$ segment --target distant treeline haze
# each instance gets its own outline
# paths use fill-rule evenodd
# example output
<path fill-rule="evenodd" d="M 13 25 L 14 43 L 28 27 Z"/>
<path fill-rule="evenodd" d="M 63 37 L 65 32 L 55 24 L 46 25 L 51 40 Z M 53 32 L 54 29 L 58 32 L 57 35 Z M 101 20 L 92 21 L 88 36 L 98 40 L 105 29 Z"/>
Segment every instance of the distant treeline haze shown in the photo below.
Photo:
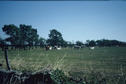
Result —
<path fill-rule="evenodd" d="M 0 46 L 10 45 L 11 46 L 17 46 L 19 48 L 25 48 L 27 46 L 31 47 L 34 46 L 38 46 L 43 47 L 48 45 L 51 46 L 57 46 L 68 47 L 72 47 L 76 45 L 77 46 L 84 46 L 82 47 L 88 46 L 86 47 L 95 46 L 101 46 L 99 47 L 108 46 L 126 46 L 126 42 L 122 42 L 117 40 L 111 40 L 103 39 L 94 41 L 96 40 L 87 40 L 86 43 L 84 43 L 80 41 L 76 41 L 76 43 L 74 43 L 67 41 L 64 40 L 61 33 L 55 29 L 50 30 L 50 32 L 48 36 L 49 36 L 48 39 L 47 39 L 40 37 L 39 36 L 37 33 L 37 29 L 34 28 L 30 25 L 20 24 L 18 28 L 17 26 L 13 24 L 8 24 L 10 25 L 4 25 L 2 28 L 3 32 L 5 32 L 8 37 L 4 39 L 3 40 L 0 36 Z"/>

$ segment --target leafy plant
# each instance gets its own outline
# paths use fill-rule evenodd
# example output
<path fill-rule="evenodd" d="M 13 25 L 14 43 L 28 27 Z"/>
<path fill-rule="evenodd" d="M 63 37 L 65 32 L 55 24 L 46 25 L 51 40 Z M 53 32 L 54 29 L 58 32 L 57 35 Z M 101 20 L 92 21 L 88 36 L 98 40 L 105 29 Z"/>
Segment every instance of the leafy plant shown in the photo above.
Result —
<path fill-rule="evenodd" d="M 68 81 L 68 79 L 65 75 L 64 72 L 58 69 L 54 70 L 51 74 L 52 81 L 53 80 L 54 80 L 56 84 L 63 84 Z"/>

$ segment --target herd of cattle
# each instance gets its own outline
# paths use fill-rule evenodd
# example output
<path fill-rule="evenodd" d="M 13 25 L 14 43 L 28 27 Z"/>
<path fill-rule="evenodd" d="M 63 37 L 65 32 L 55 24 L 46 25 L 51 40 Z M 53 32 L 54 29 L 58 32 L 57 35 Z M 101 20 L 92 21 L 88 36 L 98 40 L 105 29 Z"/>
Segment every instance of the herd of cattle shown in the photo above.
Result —
<path fill-rule="evenodd" d="M 49 46 L 45 46 L 45 49 L 48 50 L 53 50 L 53 49 L 57 50 L 61 50 L 62 47 L 60 46 L 53 46 L 55 47 Z M 79 49 L 84 48 L 83 46 L 79 46 L 75 45 L 75 46 L 71 48 L 75 49 Z M 89 47 L 90 50 L 94 50 L 96 48 L 94 47 Z"/>
<path fill-rule="evenodd" d="M 11 47 L 11 49 L 24 49 L 24 50 L 27 49 L 27 48 L 30 49 L 31 47 L 30 46 L 20 47 L 20 46 L 2 46 L 0 45 L 0 47 L 3 51 L 5 48 Z M 44 46 L 45 50 L 48 51 L 48 50 L 61 50 L 62 48 L 61 46 L 49 46 L 48 44 L 47 46 Z M 75 45 L 73 47 L 71 47 L 72 49 L 81 49 L 81 48 L 84 48 L 84 46 L 78 46 L 78 45 Z M 95 47 L 88 47 L 90 50 L 94 50 L 95 49 Z M 32 47 L 33 48 L 33 47 Z"/>
<path fill-rule="evenodd" d="M 55 47 L 49 46 L 45 46 L 45 49 L 48 50 L 52 50 L 53 49 L 57 50 L 61 50 L 61 45 L 60 47 L 58 46 L 53 46 Z"/>

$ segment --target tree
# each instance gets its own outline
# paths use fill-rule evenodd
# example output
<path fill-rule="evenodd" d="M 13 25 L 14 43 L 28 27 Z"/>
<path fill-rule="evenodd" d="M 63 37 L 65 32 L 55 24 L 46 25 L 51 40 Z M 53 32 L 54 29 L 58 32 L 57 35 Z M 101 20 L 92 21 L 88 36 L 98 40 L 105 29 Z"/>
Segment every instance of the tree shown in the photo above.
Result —
<path fill-rule="evenodd" d="M 96 42 L 93 40 L 92 39 L 89 43 L 89 46 L 96 46 Z"/>
<path fill-rule="evenodd" d="M 102 39 L 101 40 L 97 40 L 96 42 L 97 46 L 103 46 L 101 47 L 106 46 L 110 47 L 113 46 L 120 46 L 124 45 L 124 43 L 120 41 L 116 40 L 112 40 Z"/>
<path fill-rule="evenodd" d="M 76 41 L 76 45 L 81 46 L 85 45 L 82 43 L 84 42 L 79 41 Z"/>
<path fill-rule="evenodd" d="M 68 45 L 67 41 L 63 40 L 62 46 L 65 47 L 69 46 Z"/>
<path fill-rule="evenodd" d="M 2 44 L 3 40 L 0 36 L 0 44 Z"/>
<path fill-rule="evenodd" d="M 38 40 L 39 36 L 37 33 L 37 29 L 33 29 L 31 30 L 32 34 L 31 38 L 32 38 L 33 45 L 35 45 L 36 41 Z"/>
<path fill-rule="evenodd" d="M 67 42 L 67 46 L 72 48 L 73 46 L 74 48 L 74 43 L 73 43 L 69 41 Z"/>
<path fill-rule="evenodd" d="M 103 41 L 101 40 L 97 40 L 96 42 L 97 46 L 101 47 L 102 45 L 103 47 Z"/>
<path fill-rule="evenodd" d="M 53 30 L 50 30 L 49 39 L 47 40 L 47 44 L 51 45 L 52 46 L 62 46 L 63 45 L 63 41 L 64 41 L 61 33 L 55 29 L 51 29 Z"/>
<path fill-rule="evenodd" d="M 31 26 L 27 26 L 23 24 L 20 24 L 19 28 L 20 30 L 20 45 L 23 46 L 27 44 L 28 43 L 29 33 L 30 29 L 31 31 Z"/>
<path fill-rule="evenodd" d="M 35 45 L 35 44 L 38 40 L 39 35 L 37 33 L 37 29 L 32 28 L 32 26 L 28 25 L 21 24 L 20 27 L 21 43 L 22 45 L 26 45 L 27 44 L 31 46 Z"/>
<path fill-rule="evenodd" d="M 4 32 L 8 35 L 10 36 L 7 38 L 6 37 L 6 41 L 8 41 L 13 45 L 17 44 L 19 39 L 19 31 L 18 27 L 12 24 L 8 25 L 4 25 L 3 29 L 2 27 L 3 32 Z"/>
<path fill-rule="evenodd" d="M 46 44 L 46 40 L 44 38 L 40 37 L 39 39 L 39 43 L 40 47 L 44 47 Z"/>
<path fill-rule="evenodd" d="M 0 47 L 2 47 L 6 44 L 2 38 L 0 36 Z"/>
<path fill-rule="evenodd" d="M 4 32 L 8 35 L 10 36 L 7 38 L 6 37 L 6 41 L 8 41 L 12 44 L 10 45 L 15 45 L 17 47 L 18 46 L 19 47 L 23 47 L 24 49 L 26 45 L 32 46 L 35 45 L 35 44 L 38 40 L 39 35 L 37 33 L 37 29 L 32 28 L 32 26 L 30 25 L 20 24 L 19 28 L 16 26 L 12 24 L 10 25 L 4 25 L 3 29 L 2 27 L 3 31 Z"/>

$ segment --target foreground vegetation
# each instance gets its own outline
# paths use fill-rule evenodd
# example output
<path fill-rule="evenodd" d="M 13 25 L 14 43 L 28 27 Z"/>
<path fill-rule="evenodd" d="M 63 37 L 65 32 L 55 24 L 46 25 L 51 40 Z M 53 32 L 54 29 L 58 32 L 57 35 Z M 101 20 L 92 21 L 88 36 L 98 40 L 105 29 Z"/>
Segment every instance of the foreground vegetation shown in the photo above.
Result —
<path fill-rule="evenodd" d="M 15 50 L 8 50 L 8 56 L 10 65 L 13 70 L 16 70 L 24 72 L 28 71 L 29 72 L 34 72 L 44 70 L 54 70 L 58 69 L 63 71 L 67 77 L 71 77 L 75 79 L 80 80 L 80 78 L 86 81 L 90 81 L 90 82 L 94 80 L 99 80 L 102 78 L 108 78 L 108 77 L 112 80 L 106 79 L 108 83 L 106 84 L 125 84 L 126 80 L 126 75 L 125 77 L 126 71 L 126 47 L 97 47 L 93 50 L 91 50 L 88 48 L 77 49 L 65 48 L 60 50 L 56 50 L 46 51 L 45 49 L 41 48 L 37 48 L 29 50 L 23 50 L 19 49 Z M 6 66 L 4 58 L 4 54 L 1 50 L 0 52 L 0 62 L 4 63 L 3 64 L 2 68 L 6 68 Z M 119 83 L 120 80 L 123 80 L 122 83 Z M 92 84 L 96 84 L 96 81 L 94 82 L 92 82 Z"/>

